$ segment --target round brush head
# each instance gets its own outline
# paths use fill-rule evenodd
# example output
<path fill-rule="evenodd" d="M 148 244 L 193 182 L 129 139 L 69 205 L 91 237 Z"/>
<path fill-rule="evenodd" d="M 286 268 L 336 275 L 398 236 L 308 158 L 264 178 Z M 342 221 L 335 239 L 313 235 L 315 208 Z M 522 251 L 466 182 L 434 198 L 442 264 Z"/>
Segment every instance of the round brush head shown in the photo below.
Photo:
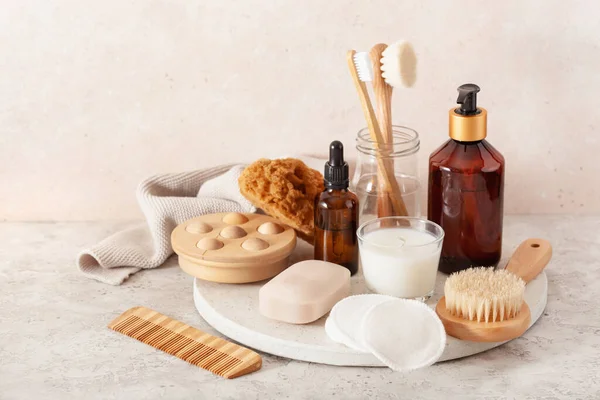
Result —
<path fill-rule="evenodd" d="M 464 270 L 449 276 L 445 283 L 444 289 L 446 309 L 450 314 L 461 318 L 479 322 L 495 322 L 513 318 L 519 313 L 524 300 L 525 282 L 513 273 L 505 270 L 495 270 L 491 268 L 479 267 Z"/>
<path fill-rule="evenodd" d="M 393 87 L 412 87 L 416 80 L 416 73 L 417 57 L 411 44 L 405 41 L 399 41 L 388 46 L 382 53 L 381 64 L 382 77 L 385 79 L 385 82 Z"/>

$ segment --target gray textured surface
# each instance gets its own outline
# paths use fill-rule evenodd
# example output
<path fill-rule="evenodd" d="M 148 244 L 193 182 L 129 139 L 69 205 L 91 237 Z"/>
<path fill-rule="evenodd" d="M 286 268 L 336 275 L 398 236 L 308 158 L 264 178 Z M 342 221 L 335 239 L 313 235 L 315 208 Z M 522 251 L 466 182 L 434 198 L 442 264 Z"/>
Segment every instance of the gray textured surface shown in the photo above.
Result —
<path fill-rule="evenodd" d="M 73 264 L 78 250 L 126 225 L 122 223 L 1 223 L 0 231 L 0 399 L 57 398 L 129 398 L 263 399 L 268 398 L 317 399 L 322 398 L 360 399 L 369 397 L 381 399 L 460 398 L 483 399 L 520 398 L 600 398 L 600 217 L 515 216 L 506 218 L 505 236 L 513 238 L 522 232 L 549 239 L 554 246 L 554 258 L 548 269 L 549 287 L 548 305 L 541 319 L 525 336 L 493 350 L 463 359 L 443 363 L 407 374 L 394 373 L 382 368 L 336 367 L 292 361 L 265 355 L 262 371 L 231 381 L 225 380 L 107 329 L 106 324 L 121 312 L 134 305 L 144 305 L 215 334 L 197 313 L 192 300 L 191 278 L 181 272 L 172 259 L 162 268 L 137 274 L 120 287 L 110 286 L 83 278 Z"/>

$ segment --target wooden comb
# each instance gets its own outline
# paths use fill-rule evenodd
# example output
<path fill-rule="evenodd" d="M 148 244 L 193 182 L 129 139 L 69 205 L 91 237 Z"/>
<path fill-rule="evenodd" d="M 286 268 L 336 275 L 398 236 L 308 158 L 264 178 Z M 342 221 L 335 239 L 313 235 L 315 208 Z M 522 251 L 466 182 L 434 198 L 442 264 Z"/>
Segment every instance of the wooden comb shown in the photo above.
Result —
<path fill-rule="evenodd" d="M 262 360 L 260 355 L 253 351 L 223 339 L 211 335 L 145 307 L 133 307 L 122 314 L 111 322 L 108 326 L 111 329 L 138 340 L 199 367 L 231 380 L 232 379 L 259 370 L 262 365 Z"/>

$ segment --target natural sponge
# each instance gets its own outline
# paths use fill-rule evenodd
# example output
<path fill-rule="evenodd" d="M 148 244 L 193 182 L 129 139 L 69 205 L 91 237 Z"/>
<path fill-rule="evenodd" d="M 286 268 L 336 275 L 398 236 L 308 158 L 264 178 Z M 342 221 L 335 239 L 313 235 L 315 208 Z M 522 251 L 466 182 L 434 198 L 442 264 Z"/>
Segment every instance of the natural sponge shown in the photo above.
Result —
<path fill-rule="evenodd" d="M 323 177 L 321 173 L 308 167 L 301 160 L 290 158 L 273 160 L 265 159 L 260 159 L 248 166 L 243 172 L 238 180 L 241 193 L 252 203 L 263 210 L 268 214 L 295 229 L 300 237 L 313 244 L 314 234 L 314 198 L 324 190 Z"/>

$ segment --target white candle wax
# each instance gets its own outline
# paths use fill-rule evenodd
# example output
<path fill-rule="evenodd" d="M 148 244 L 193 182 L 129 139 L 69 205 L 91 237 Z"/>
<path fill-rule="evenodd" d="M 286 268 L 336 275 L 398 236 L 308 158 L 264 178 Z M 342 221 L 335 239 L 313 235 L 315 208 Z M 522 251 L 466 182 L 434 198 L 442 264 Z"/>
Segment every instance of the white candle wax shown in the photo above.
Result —
<path fill-rule="evenodd" d="M 391 228 L 382 228 L 366 233 L 363 240 L 360 244 L 360 255 L 364 277 L 368 287 L 378 293 L 405 298 L 418 298 L 428 296 L 434 289 L 441 249 L 441 245 L 431 233 L 408 228 L 393 227 Z"/>

